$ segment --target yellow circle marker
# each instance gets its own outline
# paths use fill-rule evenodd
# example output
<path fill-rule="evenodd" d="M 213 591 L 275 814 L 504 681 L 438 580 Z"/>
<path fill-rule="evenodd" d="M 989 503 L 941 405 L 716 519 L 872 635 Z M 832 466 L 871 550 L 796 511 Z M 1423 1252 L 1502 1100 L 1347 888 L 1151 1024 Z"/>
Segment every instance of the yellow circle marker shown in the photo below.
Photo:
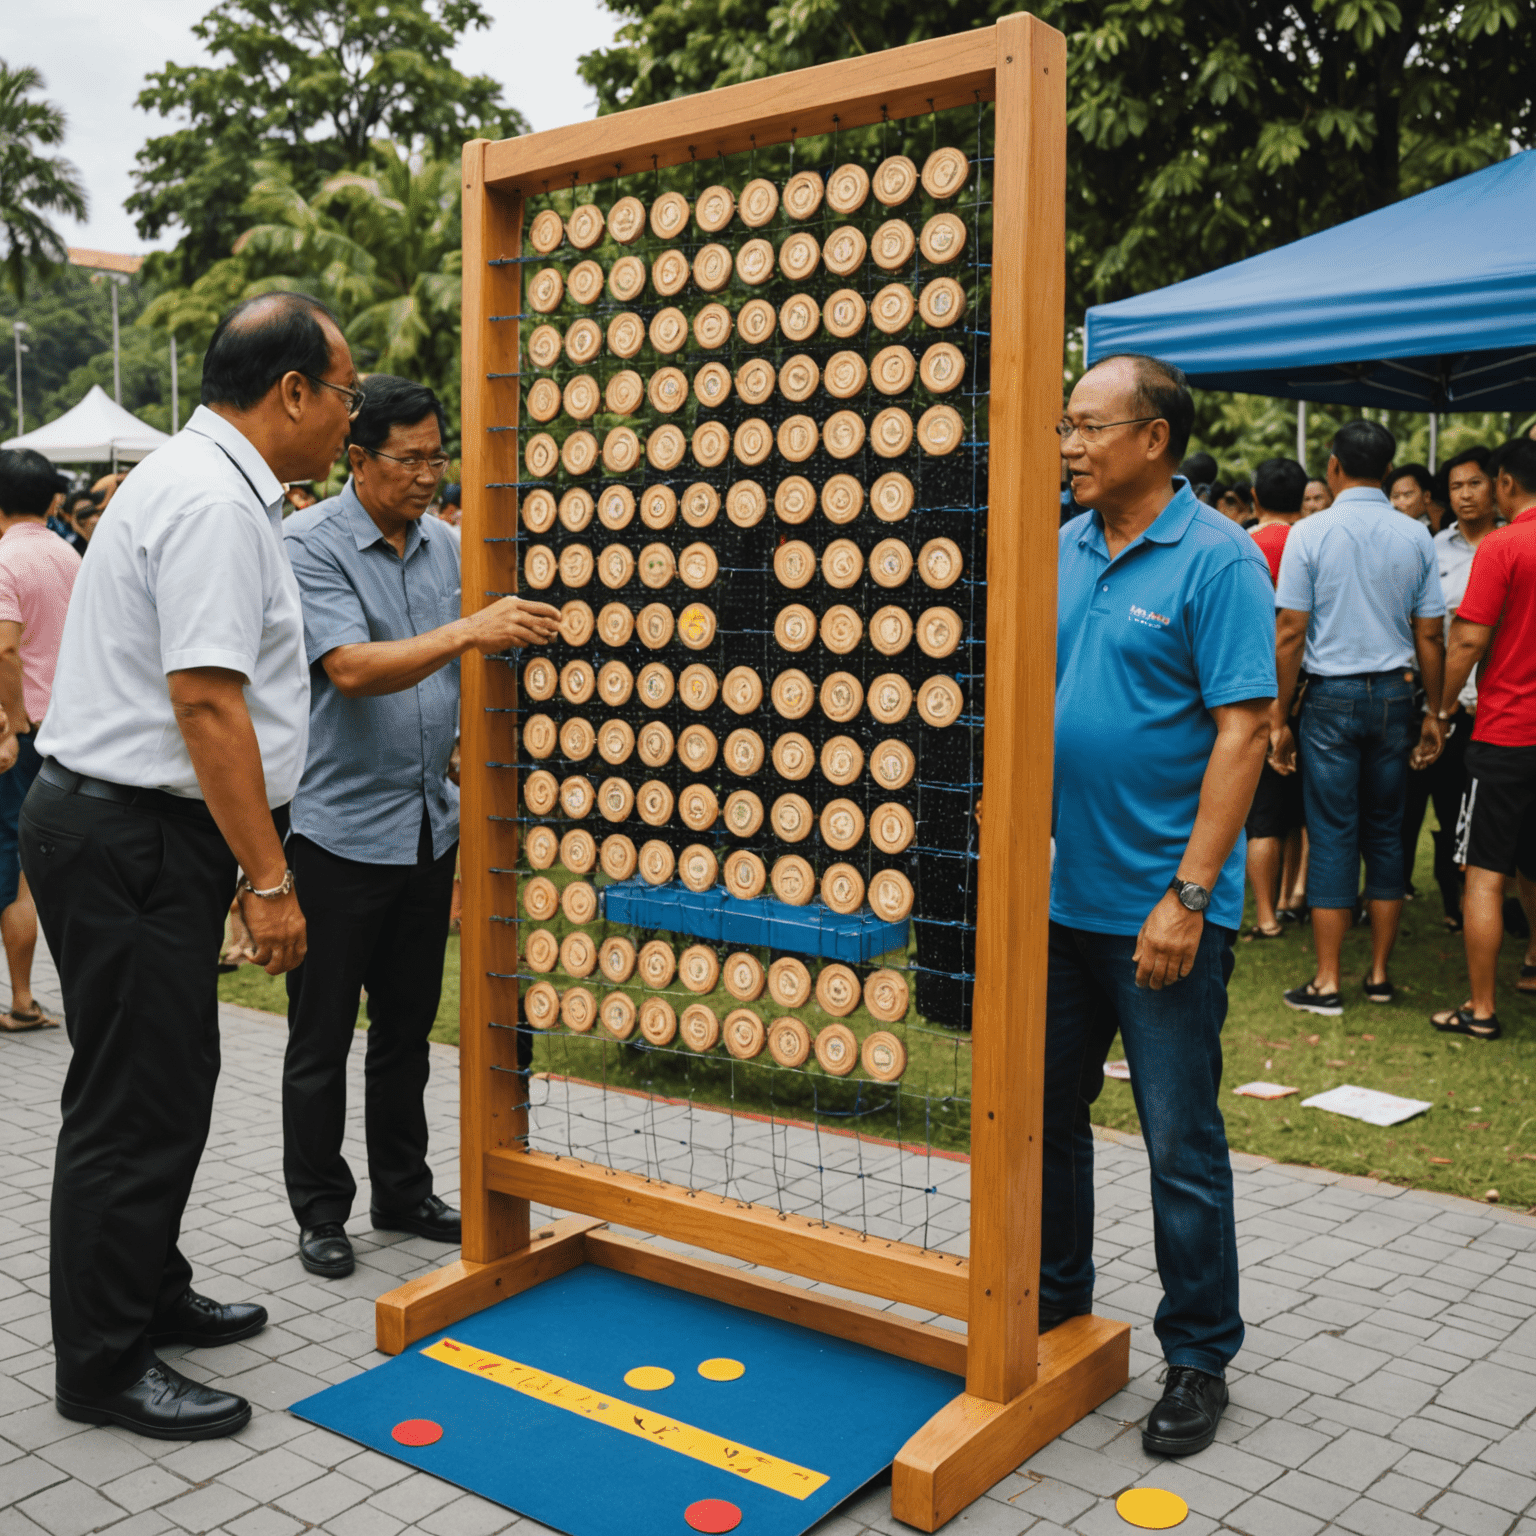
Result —
<path fill-rule="evenodd" d="M 1177 1495 L 1162 1489 L 1145 1488 L 1133 1488 L 1121 1494 L 1116 1502 L 1117 1513 L 1128 1523 L 1139 1528 L 1159 1530 L 1175 1527 L 1183 1522 L 1189 1511 L 1188 1503 Z"/>
<path fill-rule="evenodd" d="M 638 1366 L 627 1372 L 623 1378 L 626 1385 L 634 1389 L 644 1391 L 657 1391 L 672 1385 L 675 1379 L 674 1374 L 665 1368 L 652 1366 Z"/>
<path fill-rule="evenodd" d="M 745 1367 L 741 1362 L 726 1358 L 714 1358 L 702 1362 L 698 1368 L 698 1374 L 706 1380 L 724 1382 L 737 1380 L 745 1374 Z"/>

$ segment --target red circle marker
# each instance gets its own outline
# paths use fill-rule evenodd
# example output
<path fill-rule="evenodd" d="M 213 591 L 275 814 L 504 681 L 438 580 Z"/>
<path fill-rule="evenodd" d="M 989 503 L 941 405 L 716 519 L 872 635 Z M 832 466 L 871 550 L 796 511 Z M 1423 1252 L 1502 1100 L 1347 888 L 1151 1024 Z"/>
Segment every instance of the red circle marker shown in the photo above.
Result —
<path fill-rule="evenodd" d="M 692 1529 L 715 1536 L 735 1530 L 742 1520 L 742 1512 L 736 1505 L 724 1500 L 711 1498 L 700 1500 L 688 1506 L 684 1513 L 685 1520 Z"/>
<path fill-rule="evenodd" d="M 442 1438 L 443 1430 L 441 1425 L 428 1419 L 408 1419 L 395 1425 L 391 1432 L 392 1437 L 396 1442 L 406 1446 L 418 1447 L 433 1444 Z"/>

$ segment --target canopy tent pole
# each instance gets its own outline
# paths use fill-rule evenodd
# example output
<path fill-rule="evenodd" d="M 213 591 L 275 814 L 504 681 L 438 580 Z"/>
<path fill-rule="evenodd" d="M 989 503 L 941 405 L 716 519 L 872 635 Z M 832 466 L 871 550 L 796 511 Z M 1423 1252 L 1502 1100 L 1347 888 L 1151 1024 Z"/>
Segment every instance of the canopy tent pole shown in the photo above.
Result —
<path fill-rule="evenodd" d="M 1435 474 L 1437 467 L 1438 427 L 1438 414 L 1434 412 L 1429 412 L 1429 429 L 1428 468 L 1431 474 Z"/>
<path fill-rule="evenodd" d="M 1307 421 L 1308 409 L 1306 401 L 1299 401 L 1297 407 L 1296 446 L 1296 458 L 1306 469 L 1307 465 Z"/>
<path fill-rule="evenodd" d="M 171 431 L 173 435 L 179 430 L 179 389 L 178 360 L 174 330 L 171 330 L 169 343 L 170 353 Z"/>

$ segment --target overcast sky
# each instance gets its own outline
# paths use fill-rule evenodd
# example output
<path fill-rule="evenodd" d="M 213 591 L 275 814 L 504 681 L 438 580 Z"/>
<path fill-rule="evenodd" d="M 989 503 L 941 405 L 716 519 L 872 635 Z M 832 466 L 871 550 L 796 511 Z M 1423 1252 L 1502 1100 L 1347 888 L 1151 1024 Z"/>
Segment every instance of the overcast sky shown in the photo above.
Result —
<path fill-rule="evenodd" d="M 174 240 L 141 241 L 121 204 L 131 190 L 130 172 L 137 149 L 157 128 L 157 120 L 132 105 L 148 73 L 169 61 L 195 63 L 202 55 L 190 26 L 212 6 L 209 0 L 6 0 L 0 7 L 0 57 L 12 65 L 33 64 L 45 74 L 47 97 L 65 108 L 70 125 L 63 151 L 81 170 L 91 203 L 87 222 L 60 221 L 67 244 L 134 253 Z M 615 21 L 598 0 L 481 0 L 495 20 L 491 30 L 470 34 L 454 58 L 464 72 L 489 74 L 504 84 L 504 95 L 540 130 L 592 116 L 595 102 L 575 73 L 578 55 L 611 42 Z M 513 78 L 519 59 L 524 62 L 521 81 Z"/>

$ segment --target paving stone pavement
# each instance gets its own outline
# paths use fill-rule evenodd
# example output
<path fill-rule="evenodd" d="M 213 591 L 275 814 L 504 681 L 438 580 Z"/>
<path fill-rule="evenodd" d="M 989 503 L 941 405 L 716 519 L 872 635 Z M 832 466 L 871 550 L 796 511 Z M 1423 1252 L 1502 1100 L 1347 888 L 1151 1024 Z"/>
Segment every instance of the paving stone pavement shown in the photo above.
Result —
<path fill-rule="evenodd" d="M 1356 1536 L 1536 1536 L 1536 1220 L 1365 1180 L 1234 1156 L 1246 1343 L 1230 1374 L 1232 1402 L 1213 1447 L 1178 1464 L 1143 1454 L 1138 1426 L 1158 1395 L 1161 1364 L 1149 1322 L 1157 1301 L 1145 1154 L 1136 1138 L 1112 1137 L 1098 1144 L 1098 1310 L 1133 1322 L 1131 1384 L 945 1528 L 969 1536 L 1104 1536 L 1129 1529 L 1114 1512 L 1113 1497 L 1131 1485 L 1163 1486 L 1189 1501 L 1181 1535 L 1312 1536 L 1327 1529 Z M 0 1536 L 152 1536 L 164 1532 L 280 1536 L 311 1529 L 342 1536 L 540 1534 L 542 1526 L 288 1416 L 288 1403 L 373 1365 L 372 1302 L 379 1293 L 444 1261 L 444 1248 L 352 1225 L 359 1268 L 344 1282 L 319 1282 L 300 1268 L 280 1175 L 279 1071 L 285 1031 L 267 1015 L 223 1009 L 224 1063 L 212 1134 L 188 1212 L 183 1240 L 203 1288 L 223 1300 L 262 1299 L 273 1317 L 263 1334 L 227 1349 L 177 1353 L 179 1369 L 245 1393 L 256 1407 L 250 1426 L 233 1439 L 180 1446 L 68 1423 L 54 1412 L 47 1303 L 47 1205 L 59 1093 L 69 1053 L 61 1030 L 0 1038 Z M 867 1215 L 870 1228 L 964 1251 L 967 1168 L 963 1161 L 914 1158 L 814 1135 L 555 1084 L 540 1085 L 534 1123 L 538 1140 L 724 1180 L 759 1197 L 785 1186 L 797 1201 Z M 458 1053 L 435 1046 L 428 1104 L 441 1194 L 454 1196 Z M 823 1536 L 897 1535 L 886 1487 L 871 1486 L 817 1528 Z M 361 1051 L 354 1051 L 348 1149 L 367 1210 L 360 1114 Z M 40 954 L 37 994 L 58 1007 L 57 978 Z"/>

